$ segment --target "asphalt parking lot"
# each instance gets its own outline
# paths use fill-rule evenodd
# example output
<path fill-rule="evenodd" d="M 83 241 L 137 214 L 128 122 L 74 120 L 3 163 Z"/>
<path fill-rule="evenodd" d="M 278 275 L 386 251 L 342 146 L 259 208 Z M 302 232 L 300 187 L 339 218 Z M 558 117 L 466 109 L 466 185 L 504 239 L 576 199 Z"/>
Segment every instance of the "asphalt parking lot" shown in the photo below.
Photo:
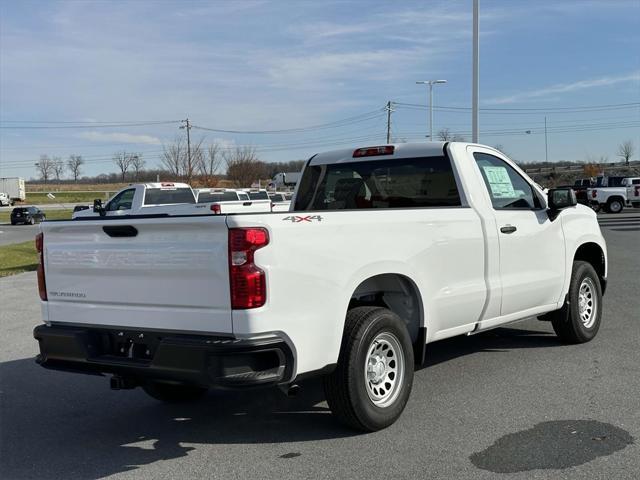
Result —
<path fill-rule="evenodd" d="M 32 361 L 38 347 L 30 335 L 40 316 L 34 272 L 0 280 L 0 324 L 2 328 L 0 356 L 1 405 L 0 428 L 0 479 L 188 478 L 258 479 L 344 478 L 567 479 L 592 478 L 638 479 L 640 468 L 640 214 L 599 215 L 609 250 L 609 281 L 602 327 L 594 342 L 576 346 L 559 345 L 549 324 L 534 319 L 474 336 L 456 338 L 429 345 L 426 366 L 416 373 L 412 396 L 401 419 L 389 429 L 371 434 L 358 434 L 336 424 L 330 415 L 317 380 L 305 383 L 299 396 L 290 400 L 276 390 L 213 393 L 198 403 L 187 405 L 162 405 L 139 391 L 110 392 L 107 379 L 43 370 Z"/>

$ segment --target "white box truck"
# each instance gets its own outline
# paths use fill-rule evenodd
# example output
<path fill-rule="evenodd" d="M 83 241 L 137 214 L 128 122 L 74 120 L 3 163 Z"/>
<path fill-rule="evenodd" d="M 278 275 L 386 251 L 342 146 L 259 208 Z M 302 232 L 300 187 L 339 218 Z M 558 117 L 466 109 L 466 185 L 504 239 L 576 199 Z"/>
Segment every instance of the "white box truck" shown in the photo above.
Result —
<path fill-rule="evenodd" d="M 26 199 L 25 184 L 24 179 L 20 177 L 2 177 L 0 180 L 0 192 L 5 193 L 9 200 L 11 206 L 17 201 L 23 201 Z"/>

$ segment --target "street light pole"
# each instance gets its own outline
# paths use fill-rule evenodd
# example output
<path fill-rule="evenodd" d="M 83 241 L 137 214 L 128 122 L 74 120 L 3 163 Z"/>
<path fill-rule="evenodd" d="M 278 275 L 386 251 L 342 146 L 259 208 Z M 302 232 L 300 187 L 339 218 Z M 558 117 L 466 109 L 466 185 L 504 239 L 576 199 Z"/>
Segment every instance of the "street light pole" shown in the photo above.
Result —
<path fill-rule="evenodd" d="M 545 161 L 548 162 L 548 150 L 547 131 L 547 118 L 545 115 Z"/>
<path fill-rule="evenodd" d="M 433 142 L 433 85 L 438 84 L 446 84 L 448 80 L 427 80 L 425 81 L 417 81 L 416 84 L 421 84 L 429 86 L 428 100 L 429 110 L 428 114 L 429 116 L 429 140 Z"/>
<path fill-rule="evenodd" d="M 473 0 L 473 61 L 472 68 L 473 72 L 472 91 L 472 142 L 478 143 L 479 139 L 479 0 Z"/>

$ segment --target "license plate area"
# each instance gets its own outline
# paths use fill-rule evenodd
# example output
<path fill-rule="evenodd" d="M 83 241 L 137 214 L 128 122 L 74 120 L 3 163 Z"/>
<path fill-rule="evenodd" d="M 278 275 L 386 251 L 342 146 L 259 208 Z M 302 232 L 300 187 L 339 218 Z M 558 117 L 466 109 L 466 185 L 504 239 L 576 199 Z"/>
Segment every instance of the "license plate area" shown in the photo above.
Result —
<path fill-rule="evenodd" d="M 150 363 L 154 356 L 161 339 L 157 334 L 147 332 L 128 330 L 104 330 L 102 331 L 95 331 L 90 335 L 93 337 L 90 342 L 93 351 L 91 357 L 95 359 L 100 358 L 108 358 L 112 360 L 125 360 L 142 363 Z"/>

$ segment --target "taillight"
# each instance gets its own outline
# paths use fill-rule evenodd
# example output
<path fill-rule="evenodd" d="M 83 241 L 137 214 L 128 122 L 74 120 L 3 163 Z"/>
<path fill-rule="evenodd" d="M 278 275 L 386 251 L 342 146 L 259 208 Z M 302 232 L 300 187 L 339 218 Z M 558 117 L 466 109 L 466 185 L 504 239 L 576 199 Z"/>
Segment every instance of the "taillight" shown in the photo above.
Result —
<path fill-rule="evenodd" d="M 357 149 L 353 152 L 353 158 L 366 157 L 370 156 L 391 155 L 394 153 L 394 145 L 387 145 L 385 146 L 379 146 L 369 147 Z"/>
<path fill-rule="evenodd" d="M 640 196 L 640 186 L 635 186 L 635 196 Z"/>
<path fill-rule="evenodd" d="M 44 262 L 43 233 L 41 232 L 36 235 L 35 240 L 35 246 L 38 253 L 39 259 L 37 270 L 37 274 L 38 288 L 40 297 L 42 301 L 47 301 L 47 296 L 45 279 Z"/>
<path fill-rule="evenodd" d="M 596 198 L 597 194 L 597 190 L 593 189 L 595 190 L 592 190 L 592 198 Z"/>
<path fill-rule="evenodd" d="M 262 307 L 266 302 L 266 285 L 265 272 L 254 264 L 254 252 L 270 243 L 267 230 L 263 228 L 231 228 L 229 232 L 229 265 L 231 304 L 233 309 L 248 309 Z"/>
<path fill-rule="evenodd" d="M 218 204 L 213 204 L 210 206 L 210 210 L 215 214 L 220 214 L 221 212 L 221 206 Z"/>

